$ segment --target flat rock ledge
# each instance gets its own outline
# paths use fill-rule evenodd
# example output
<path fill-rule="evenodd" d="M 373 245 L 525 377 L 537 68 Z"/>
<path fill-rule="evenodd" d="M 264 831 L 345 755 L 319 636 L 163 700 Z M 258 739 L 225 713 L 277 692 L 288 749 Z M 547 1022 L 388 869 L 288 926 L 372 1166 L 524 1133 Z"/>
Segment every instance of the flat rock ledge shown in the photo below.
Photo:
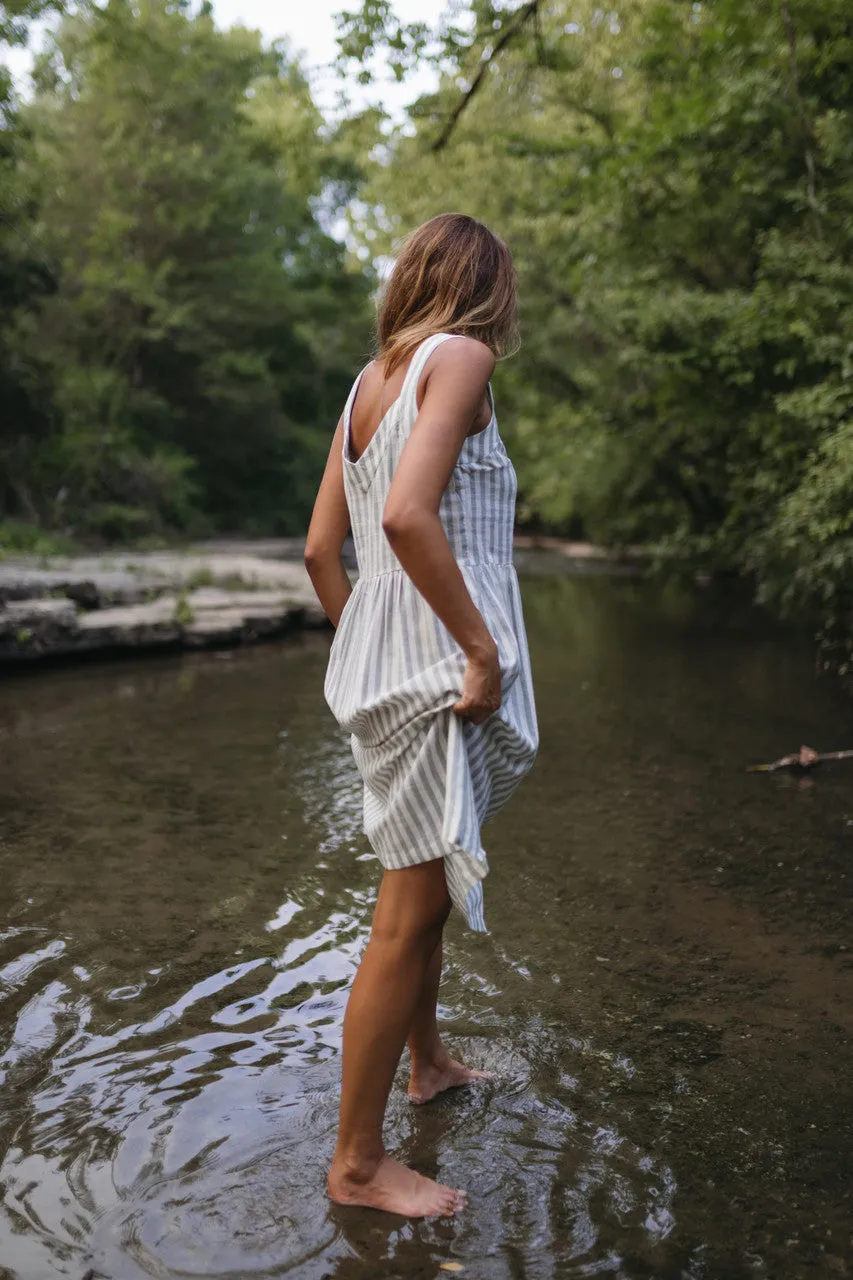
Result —
<path fill-rule="evenodd" d="M 246 542 L 238 540 L 203 543 L 186 551 L 146 552 L 115 552 L 94 556 L 33 558 L 17 557 L 0 561 L 0 668 L 42 659 L 103 651 L 172 649 L 233 646 L 276 638 L 297 630 L 328 626 L 302 562 L 302 539 L 269 539 Z M 641 570 L 643 549 L 628 549 L 618 553 L 586 544 L 539 536 L 520 536 L 514 541 L 517 567 L 526 572 L 549 572 L 635 574 Z M 350 550 L 344 549 L 348 565 L 355 564 Z"/>
<path fill-rule="evenodd" d="M 151 553 L 34 561 L 22 558 L 0 562 L 0 664 L 7 665 L 60 656 L 131 649 L 229 647 L 278 637 L 297 630 L 324 626 L 328 624 L 302 564 L 219 550 L 211 554 Z"/>

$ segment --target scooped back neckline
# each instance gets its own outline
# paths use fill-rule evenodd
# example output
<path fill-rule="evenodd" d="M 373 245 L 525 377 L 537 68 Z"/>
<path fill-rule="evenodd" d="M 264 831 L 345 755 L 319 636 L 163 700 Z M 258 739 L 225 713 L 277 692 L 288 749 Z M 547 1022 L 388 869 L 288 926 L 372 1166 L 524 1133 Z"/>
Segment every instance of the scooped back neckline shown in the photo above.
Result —
<path fill-rule="evenodd" d="M 357 467 L 369 454 L 376 439 L 380 436 L 387 421 L 398 409 L 404 406 L 410 391 L 413 371 L 419 365 L 414 381 L 413 394 L 416 409 L 417 386 L 425 364 L 436 348 L 445 340 L 463 335 L 439 332 L 424 339 L 413 352 L 398 394 L 382 416 L 368 442 L 356 459 L 351 456 L 351 431 L 352 415 L 362 377 L 373 362 L 363 367 L 354 381 L 344 412 L 342 454 L 344 463 L 351 467 Z M 492 412 L 489 422 L 478 431 L 467 435 L 464 444 L 485 435 L 496 422 L 494 398 L 489 382 L 487 390 Z M 427 352 L 423 354 L 428 344 L 432 344 Z"/>

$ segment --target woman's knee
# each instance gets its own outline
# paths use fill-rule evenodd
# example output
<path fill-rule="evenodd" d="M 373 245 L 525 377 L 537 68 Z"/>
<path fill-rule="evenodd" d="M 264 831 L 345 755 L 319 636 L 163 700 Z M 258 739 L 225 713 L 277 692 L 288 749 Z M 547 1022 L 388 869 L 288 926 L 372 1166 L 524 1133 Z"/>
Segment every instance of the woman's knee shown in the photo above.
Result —
<path fill-rule="evenodd" d="M 444 920 L 437 916 L 426 919 L 422 917 L 406 917 L 397 920 L 385 919 L 374 920 L 370 937 L 371 942 L 399 952 L 419 952 L 428 957 L 432 954 L 441 938 Z"/>
<path fill-rule="evenodd" d="M 384 873 L 373 921 L 372 936 L 381 941 L 399 944 L 420 943 L 432 949 L 438 942 L 451 908 L 451 904 L 444 874 L 443 859 L 433 862 Z"/>

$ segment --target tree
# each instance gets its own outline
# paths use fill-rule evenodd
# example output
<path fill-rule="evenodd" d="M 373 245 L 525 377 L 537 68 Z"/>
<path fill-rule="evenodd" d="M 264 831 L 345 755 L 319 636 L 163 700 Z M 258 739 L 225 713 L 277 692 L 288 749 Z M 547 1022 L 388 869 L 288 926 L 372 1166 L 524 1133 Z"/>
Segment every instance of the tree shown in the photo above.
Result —
<path fill-rule="evenodd" d="M 216 30 L 210 12 L 158 0 L 111 0 L 105 8 L 65 19 L 36 72 L 37 96 L 25 115 L 31 138 L 27 151 L 28 175 L 38 199 L 35 241 L 52 265 L 58 288 L 24 323 L 19 350 L 40 355 L 51 391 L 53 430 L 38 460 L 40 513 L 49 522 L 108 537 L 208 528 L 295 531 L 304 526 L 318 470 L 352 365 L 366 338 L 368 280 L 320 224 L 315 209 L 324 200 L 333 210 L 352 184 L 353 174 L 326 136 L 304 78 L 282 47 L 264 48 L 256 32 Z"/>
<path fill-rule="evenodd" d="M 31 519 L 37 515 L 31 485 L 32 456 L 36 442 L 47 429 L 47 410 L 37 389 L 39 378 L 33 361 L 18 351 L 15 337 L 19 317 L 52 290 L 54 282 L 50 266 L 32 243 L 29 228 L 35 211 L 31 190 L 21 170 L 21 153 L 25 135 L 9 69 L 0 64 L 0 404 L 4 405 L 0 426 L 0 512 L 12 504 Z M 0 5 L 0 48 L 25 44 L 30 23 L 57 6 L 39 0 L 20 0 Z"/>
<path fill-rule="evenodd" d="M 506 421 L 519 468 L 525 516 L 613 543 L 643 541 L 680 562 L 753 575 L 764 597 L 801 611 L 817 604 L 853 636 L 853 455 L 851 451 L 853 194 L 853 16 L 842 0 L 777 0 L 771 5 L 721 0 L 685 5 L 673 0 L 629 0 L 614 10 L 560 0 L 503 6 L 476 1 L 466 16 L 433 32 L 401 27 L 372 3 L 346 19 L 342 39 L 345 54 L 393 38 L 402 58 L 432 55 L 443 72 L 439 92 L 412 105 L 408 127 L 396 131 L 374 172 L 366 205 L 386 247 L 400 231 L 458 202 L 508 237 L 517 259 L 521 283 L 524 349 L 502 379 Z"/>

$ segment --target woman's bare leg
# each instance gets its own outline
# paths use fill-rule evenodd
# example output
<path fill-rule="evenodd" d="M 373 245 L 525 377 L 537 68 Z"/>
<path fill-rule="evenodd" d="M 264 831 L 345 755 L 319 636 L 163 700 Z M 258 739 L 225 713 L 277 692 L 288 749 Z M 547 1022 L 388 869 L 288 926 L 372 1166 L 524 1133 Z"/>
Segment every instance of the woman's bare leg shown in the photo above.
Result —
<path fill-rule="evenodd" d="M 429 1062 L 444 1052 L 437 1024 L 437 1006 L 442 967 L 443 944 L 440 939 L 429 961 L 412 1021 L 407 1041 L 411 1056 L 413 1071 L 416 1062 Z"/>
<path fill-rule="evenodd" d="M 384 872 L 374 914 L 371 934 L 352 987 L 344 1020 L 342 1091 L 338 1140 L 328 1180 L 329 1194 L 336 1202 L 371 1206 L 414 1217 L 452 1213 L 464 1204 L 464 1194 L 435 1182 L 392 1160 L 383 1149 L 382 1128 L 388 1095 L 424 984 L 426 974 L 450 908 L 442 859 L 408 868 Z"/>
<path fill-rule="evenodd" d="M 488 1078 L 490 1073 L 471 1069 L 451 1057 L 442 1042 L 437 1023 L 437 1006 L 442 964 L 442 943 L 440 939 L 428 963 L 419 999 L 416 1006 L 408 1038 L 411 1060 L 411 1070 L 408 1094 L 411 1101 L 418 1104 L 426 1103 L 443 1090 L 468 1084 L 477 1079 Z"/>

